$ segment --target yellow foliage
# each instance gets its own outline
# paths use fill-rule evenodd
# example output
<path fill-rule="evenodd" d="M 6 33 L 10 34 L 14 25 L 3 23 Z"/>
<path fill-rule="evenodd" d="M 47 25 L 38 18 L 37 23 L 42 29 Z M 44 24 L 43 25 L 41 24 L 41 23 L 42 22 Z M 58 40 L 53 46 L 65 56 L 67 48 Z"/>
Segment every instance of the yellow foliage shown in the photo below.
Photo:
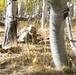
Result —
<path fill-rule="evenodd" d="M 2 11 L 6 9 L 4 7 L 0 7 L 1 12 Z"/>
<path fill-rule="evenodd" d="M 51 69 L 51 66 L 46 67 L 49 69 Z"/>
<path fill-rule="evenodd" d="M 38 59 L 39 58 L 35 57 L 32 62 L 34 64 L 38 63 Z"/>
<path fill-rule="evenodd" d="M 6 2 L 6 0 L 0 0 L 0 10 L 5 10 Z"/>

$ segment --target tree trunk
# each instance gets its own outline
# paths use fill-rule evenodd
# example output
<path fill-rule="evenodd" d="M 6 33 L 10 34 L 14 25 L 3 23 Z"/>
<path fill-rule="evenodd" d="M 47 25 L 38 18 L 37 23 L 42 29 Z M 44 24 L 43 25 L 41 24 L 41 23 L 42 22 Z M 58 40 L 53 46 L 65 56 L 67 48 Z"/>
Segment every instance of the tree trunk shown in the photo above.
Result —
<path fill-rule="evenodd" d="M 42 30 L 45 26 L 46 28 L 46 22 L 49 22 L 47 21 L 48 19 L 48 12 L 47 8 L 48 4 L 47 6 L 47 0 L 43 0 L 42 13 L 42 23 L 41 28 Z"/>
<path fill-rule="evenodd" d="M 46 6 L 46 0 L 43 0 L 42 12 L 42 23 L 41 28 L 42 30 L 45 26 L 45 18 Z"/>
<path fill-rule="evenodd" d="M 67 0 L 49 0 L 50 4 L 51 4 L 50 15 L 50 39 L 51 49 L 53 57 L 54 63 L 56 67 L 58 70 L 62 69 L 63 66 L 68 66 L 68 62 L 67 55 L 65 47 L 64 38 L 64 22 L 67 15 L 68 10 L 67 5 Z"/>
<path fill-rule="evenodd" d="M 71 25 L 70 27 L 69 17 L 66 18 L 66 22 L 68 33 L 68 39 L 69 37 L 71 47 L 74 53 L 75 55 L 76 53 L 76 49 L 73 39 L 71 31 Z"/>
<path fill-rule="evenodd" d="M 19 0 L 18 5 L 18 15 L 20 18 L 21 14 L 21 10 L 22 0 Z"/>
<path fill-rule="evenodd" d="M 11 48 L 12 47 L 16 47 L 17 45 L 17 39 L 16 41 L 17 33 L 17 21 L 16 17 L 17 13 L 17 3 L 16 5 L 17 1 L 18 0 L 7 0 L 6 14 L 6 18 L 5 27 L 5 32 L 4 39 L 2 44 L 2 48 L 5 49 Z"/>
<path fill-rule="evenodd" d="M 76 18 L 76 0 L 74 0 L 74 7 L 73 8 L 74 12 L 73 10 L 74 14 L 73 12 L 73 18 Z"/>

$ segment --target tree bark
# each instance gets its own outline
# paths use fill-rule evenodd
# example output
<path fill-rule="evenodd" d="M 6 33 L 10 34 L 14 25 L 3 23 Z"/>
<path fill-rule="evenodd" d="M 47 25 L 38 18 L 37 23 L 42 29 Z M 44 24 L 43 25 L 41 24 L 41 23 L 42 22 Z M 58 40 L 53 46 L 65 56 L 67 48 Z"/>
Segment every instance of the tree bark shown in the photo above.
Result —
<path fill-rule="evenodd" d="M 45 21 L 47 10 L 46 4 L 47 6 L 47 1 L 45 0 L 43 0 L 42 12 L 42 23 L 41 28 L 42 30 L 45 26 Z"/>
<path fill-rule="evenodd" d="M 21 14 L 21 10 L 22 0 L 19 0 L 18 5 L 18 15 L 20 18 Z"/>
<path fill-rule="evenodd" d="M 74 53 L 75 55 L 76 53 L 76 49 L 73 39 L 71 31 L 71 25 L 70 27 L 69 17 L 66 18 L 66 22 L 68 33 L 68 39 L 69 37 L 71 47 Z"/>
<path fill-rule="evenodd" d="M 50 15 L 50 38 L 51 50 L 54 62 L 55 65 L 58 70 L 62 69 L 63 66 L 68 66 L 68 60 L 66 51 L 65 47 L 64 38 L 64 22 L 67 15 L 68 9 L 67 4 L 67 0 L 49 0 L 50 4 L 51 4 Z"/>
<path fill-rule="evenodd" d="M 73 18 L 76 18 L 76 0 L 74 0 L 74 7 L 73 8 L 74 12 L 73 10 L 74 14 L 73 12 Z"/>
<path fill-rule="evenodd" d="M 17 17 L 16 19 L 17 11 L 17 0 L 7 0 L 6 12 L 6 16 L 5 29 L 4 39 L 2 44 L 2 48 L 5 49 L 11 48 L 12 47 L 16 47 L 17 46 L 17 42 L 16 38 L 17 36 Z"/>

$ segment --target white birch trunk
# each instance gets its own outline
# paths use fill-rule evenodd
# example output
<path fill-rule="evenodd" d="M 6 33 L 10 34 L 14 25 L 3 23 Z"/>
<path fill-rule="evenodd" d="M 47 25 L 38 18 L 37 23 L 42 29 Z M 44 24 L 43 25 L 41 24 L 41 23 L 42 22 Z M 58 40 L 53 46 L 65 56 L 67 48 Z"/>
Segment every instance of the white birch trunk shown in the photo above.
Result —
<path fill-rule="evenodd" d="M 16 41 L 17 33 L 17 21 L 16 17 L 17 13 L 17 0 L 7 0 L 6 12 L 6 16 L 5 29 L 4 42 L 3 40 L 2 48 L 7 49 L 12 47 L 16 47 L 17 45 L 17 39 Z"/>
<path fill-rule="evenodd" d="M 58 70 L 62 69 L 63 66 L 68 66 L 68 62 L 67 55 L 64 42 L 64 22 L 66 17 L 66 13 L 65 15 L 67 8 L 67 0 L 49 0 L 50 4 L 51 4 L 50 15 L 50 38 L 51 50 L 54 62 L 55 65 Z"/>
<path fill-rule="evenodd" d="M 19 0 L 18 5 L 18 15 L 20 18 L 21 14 L 21 10 L 22 0 Z"/>
<path fill-rule="evenodd" d="M 47 17 L 47 1 L 45 0 L 43 0 L 42 13 L 42 23 L 41 28 L 42 30 L 45 26 L 45 20 Z"/>
<path fill-rule="evenodd" d="M 74 9 L 73 13 L 74 11 L 73 16 L 75 19 L 76 15 L 76 5 L 75 0 L 74 1 L 74 6 L 73 11 Z"/>
<path fill-rule="evenodd" d="M 69 20 L 69 17 L 67 17 L 66 20 L 66 22 L 68 33 L 69 38 L 71 47 L 74 53 L 76 54 L 76 49 L 75 45 L 73 41 L 72 33 L 71 32 L 71 28 Z"/>
<path fill-rule="evenodd" d="M 45 21 L 45 0 L 43 0 L 42 12 L 42 22 L 41 29 L 45 28 L 44 27 Z"/>

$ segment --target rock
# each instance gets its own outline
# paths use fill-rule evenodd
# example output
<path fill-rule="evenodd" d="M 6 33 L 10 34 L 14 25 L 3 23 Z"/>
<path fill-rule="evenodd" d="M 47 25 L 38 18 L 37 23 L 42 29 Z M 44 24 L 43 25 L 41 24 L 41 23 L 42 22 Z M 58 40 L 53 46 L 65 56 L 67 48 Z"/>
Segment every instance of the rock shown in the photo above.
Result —
<path fill-rule="evenodd" d="M 29 32 L 33 33 L 37 31 L 35 26 L 31 25 L 27 28 L 28 32 Z"/>
<path fill-rule="evenodd" d="M 25 42 L 36 43 L 37 36 L 36 33 L 37 31 L 35 26 L 31 25 L 26 29 L 26 26 L 24 29 L 23 27 L 19 34 L 18 42 Z"/>
<path fill-rule="evenodd" d="M 26 32 L 27 28 L 25 27 L 21 29 L 19 33 L 18 31 L 18 36 L 19 36 L 24 32 Z"/>
<path fill-rule="evenodd" d="M 25 42 L 25 38 L 27 38 L 27 33 L 29 32 L 25 32 L 21 34 L 18 39 L 18 42 Z"/>

